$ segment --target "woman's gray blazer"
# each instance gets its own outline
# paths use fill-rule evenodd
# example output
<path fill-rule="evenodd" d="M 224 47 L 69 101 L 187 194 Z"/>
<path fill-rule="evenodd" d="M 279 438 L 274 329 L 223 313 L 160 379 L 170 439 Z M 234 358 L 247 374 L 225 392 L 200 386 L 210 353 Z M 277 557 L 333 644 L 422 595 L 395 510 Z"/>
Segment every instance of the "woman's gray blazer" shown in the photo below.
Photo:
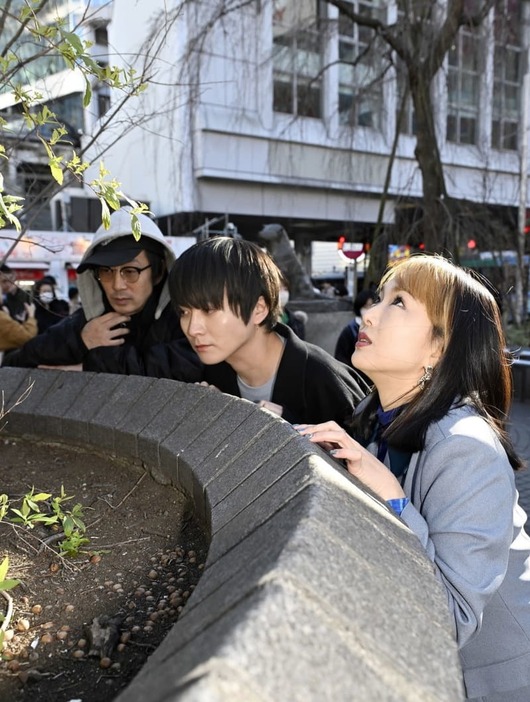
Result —
<path fill-rule="evenodd" d="M 404 491 L 411 501 L 400 516 L 418 537 L 435 567 L 436 574 L 444 586 L 459 648 L 467 694 L 471 698 L 530 686 L 530 538 L 523 529 L 527 516 L 518 504 L 513 471 L 505 452 L 493 430 L 470 406 L 453 408 L 443 419 L 429 426 L 424 450 L 413 455 L 404 482 Z"/>

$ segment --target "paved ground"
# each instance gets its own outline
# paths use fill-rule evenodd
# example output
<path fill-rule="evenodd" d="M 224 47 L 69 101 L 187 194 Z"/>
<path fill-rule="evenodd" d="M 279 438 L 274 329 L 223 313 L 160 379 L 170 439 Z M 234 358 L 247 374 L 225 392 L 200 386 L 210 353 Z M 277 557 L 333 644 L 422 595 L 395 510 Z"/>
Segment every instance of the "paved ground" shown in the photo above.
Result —
<path fill-rule="evenodd" d="M 510 415 L 510 433 L 515 444 L 517 450 L 527 461 L 528 468 L 523 471 L 519 471 L 515 473 L 517 486 L 520 494 L 520 503 L 530 517 L 530 399 L 524 403 L 518 402 L 513 403 Z M 527 531 L 530 531 L 530 524 L 527 522 Z"/>

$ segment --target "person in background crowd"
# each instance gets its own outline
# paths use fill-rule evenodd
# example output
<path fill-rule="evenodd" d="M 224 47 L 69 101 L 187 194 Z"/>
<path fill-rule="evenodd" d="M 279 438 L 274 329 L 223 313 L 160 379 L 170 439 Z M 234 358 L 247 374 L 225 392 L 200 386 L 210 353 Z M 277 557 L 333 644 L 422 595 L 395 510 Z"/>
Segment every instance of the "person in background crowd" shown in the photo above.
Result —
<path fill-rule="evenodd" d="M 281 285 L 279 295 L 280 317 L 279 322 L 288 326 L 295 332 L 300 339 L 305 340 L 305 329 L 308 317 L 306 313 L 302 311 L 292 311 L 287 307 L 290 297 L 290 292 L 289 285 L 285 277 L 282 274 L 281 281 Z"/>
<path fill-rule="evenodd" d="M 37 335 L 37 323 L 35 317 L 35 306 L 29 303 L 25 303 L 25 311 L 26 319 L 20 322 L 12 318 L 8 310 L 4 307 L 0 309 L 0 353 L 22 346 L 25 342 Z"/>
<path fill-rule="evenodd" d="M 45 277 L 35 283 L 33 289 L 33 297 L 35 305 L 35 314 L 37 321 L 39 335 L 40 334 L 69 314 L 69 304 L 64 300 L 58 299 L 56 295 L 56 286 L 51 277 Z"/>
<path fill-rule="evenodd" d="M 200 380 L 202 373 L 200 361 L 189 345 L 180 329 L 177 315 L 171 307 L 167 281 L 167 271 L 175 259 L 174 252 L 154 222 L 144 214 L 137 215 L 142 231 L 138 241 L 133 235 L 130 208 L 125 207 L 113 213 L 110 218 L 110 229 L 100 226 L 77 269 L 79 291 L 84 305 L 71 316 L 66 317 L 16 350 L 6 353 L 3 365 L 31 367 L 59 367 L 67 369 L 167 377 L 170 372 L 172 378 L 185 381 Z M 165 358 L 156 352 L 156 347 L 168 342 L 172 349 L 172 365 L 170 369 L 162 364 Z M 145 365 L 142 359 L 147 350 L 151 350 L 149 367 Z"/>
<path fill-rule="evenodd" d="M 7 309 L 11 317 L 21 322 L 25 321 L 27 317 L 27 310 L 25 305 L 31 302 L 29 295 L 16 284 L 16 276 L 14 271 L 6 264 L 0 265 L 0 282 L 3 299 L 3 307 Z"/>
<path fill-rule="evenodd" d="M 252 401 L 292 422 L 326 417 L 330 412 L 339 424 L 346 426 L 350 422 L 355 405 L 365 396 L 358 383 L 356 371 L 340 363 L 322 349 L 302 340 L 287 326 L 278 322 L 280 312 L 279 301 L 281 273 L 271 257 L 253 242 L 217 237 L 196 244 L 185 251 L 174 264 L 169 276 L 169 287 L 172 300 L 179 313 L 182 329 L 204 365 L 203 382 L 227 393 Z"/>
<path fill-rule="evenodd" d="M 371 290 L 361 290 L 357 295 L 353 303 L 354 317 L 342 330 L 337 340 L 334 355 L 336 359 L 351 366 L 352 364 L 351 358 L 355 350 L 355 346 L 362 321 L 364 311 L 372 305 L 376 296 L 375 292 Z"/>
<path fill-rule="evenodd" d="M 337 291 L 334 285 L 329 282 L 324 282 L 321 286 L 321 293 L 324 297 L 328 297 L 333 298 L 337 295 Z"/>
<path fill-rule="evenodd" d="M 506 427 L 512 396 L 512 377 L 498 305 L 488 287 L 471 274 L 438 256 L 416 255 L 398 262 L 383 275 L 376 301 L 364 314 L 352 363 L 373 380 L 374 390 L 358 408 L 350 436 L 334 422 L 296 427 L 301 434 L 322 445 L 403 520 L 420 541 L 445 592 L 459 652 L 467 698 L 476 702 L 528 702 L 530 698 L 530 538 L 523 528 L 528 518 L 519 504 L 513 473 L 522 466 Z"/>
<path fill-rule="evenodd" d="M 68 295 L 69 299 L 69 313 L 72 314 L 82 307 L 82 303 L 79 295 L 79 291 L 77 286 L 73 285 L 69 287 Z"/>

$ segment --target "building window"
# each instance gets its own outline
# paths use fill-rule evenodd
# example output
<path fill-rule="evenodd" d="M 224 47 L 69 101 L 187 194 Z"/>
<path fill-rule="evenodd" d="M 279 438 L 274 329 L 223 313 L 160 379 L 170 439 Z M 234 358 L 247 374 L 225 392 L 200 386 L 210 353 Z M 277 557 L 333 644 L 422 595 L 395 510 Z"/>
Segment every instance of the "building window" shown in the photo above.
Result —
<path fill-rule="evenodd" d="M 314 0 L 275 0 L 273 20 L 273 74 L 274 86 L 273 107 L 275 111 L 301 116 L 320 118 L 322 114 L 321 96 L 322 78 L 322 40 L 320 30 L 319 3 Z"/>
<path fill-rule="evenodd" d="M 478 125 L 480 109 L 480 86 L 482 66 L 481 58 L 483 42 L 479 33 L 463 27 L 458 34 L 448 56 L 448 104 L 447 127 L 447 140 L 455 143 L 476 145 L 478 140 Z"/>
<path fill-rule="evenodd" d="M 24 162 L 17 165 L 17 178 L 18 184 L 25 198 L 24 207 L 22 214 L 22 221 L 25 221 L 27 215 L 31 216 L 31 226 L 35 229 L 51 229 L 51 212 L 47 204 L 51 196 L 54 192 L 54 188 L 56 184 L 51 174 L 49 166 L 35 163 Z"/>
<path fill-rule="evenodd" d="M 339 12 L 339 120 L 341 124 L 355 125 L 379 129 L 381 123 L 382 101 L 382 48 L 373 30 L 353 22 L 344 12 Z M 384 5 L 378 0 L 348 0 L 353 13 L 383 19 Z"/>
<path fill-rule="evenodd" d="M 522 25 L 521 4 L 519 0 L 503 0 L 495 9 L 494 28 L 494 36 L 495 40 L 494 57 L 493 107 L 492 114 L 491 144 L 493 148 L 511 150 L 518 150 L 518 128 L 520 104 L 522 51 L 520 33 Z"/>
<path fill-rule="evenodd" d="M 55 114 L 58 122 L 63 124 L 67 130 L 67 134 L 62 141 L 69 142 L 76 147 L 80 147 L 80 136 L 84 130 L 83 94 L 79 93 L 71 93 L 71 94 L 49 101 L 45 103 L 50 110 Z"/>
<path fill-rule="evenodd" d="M 94 34 L 94 39 L 96 44 L 103 46 L 108 46 L 108 37 L 107 26 L 100 25 L 95 27 Z"/>
<path fill-rule="evenodd" d="M 97 110 L 98 118 L 103 117 L 109 109 L 111 104 L 110 94 L 101 91 L 97 93 Z"/>

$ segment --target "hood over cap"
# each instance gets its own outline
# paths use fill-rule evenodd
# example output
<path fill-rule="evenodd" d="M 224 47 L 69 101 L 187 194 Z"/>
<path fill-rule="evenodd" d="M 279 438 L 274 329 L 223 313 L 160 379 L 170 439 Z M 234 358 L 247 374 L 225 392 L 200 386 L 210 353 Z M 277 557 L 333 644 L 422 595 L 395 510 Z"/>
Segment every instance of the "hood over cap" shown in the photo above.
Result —
<path fill-rule="evenodd" d="M 118 266 L 133 260 L 141 250 L 152 251 L 159 254 L 163 252 L 168 273 L 176 258 L 173 250 L 154 221 L 142 214 L 137 215 L 141 228 L 141 237 L 137 242 L 132 234 L 131 217 L 131 207 L 124 207 L 111 214 L 109 229 L 105 229 L 103 225 L 98 228 L 77 269 L 78 277 L 77 285 L 87 321 L 105 313 L 105 296 L 91 269 L 101 266 Z M 163 285 L 154 318 L 158 319 L 170 301 L 167 278 Z"/>

